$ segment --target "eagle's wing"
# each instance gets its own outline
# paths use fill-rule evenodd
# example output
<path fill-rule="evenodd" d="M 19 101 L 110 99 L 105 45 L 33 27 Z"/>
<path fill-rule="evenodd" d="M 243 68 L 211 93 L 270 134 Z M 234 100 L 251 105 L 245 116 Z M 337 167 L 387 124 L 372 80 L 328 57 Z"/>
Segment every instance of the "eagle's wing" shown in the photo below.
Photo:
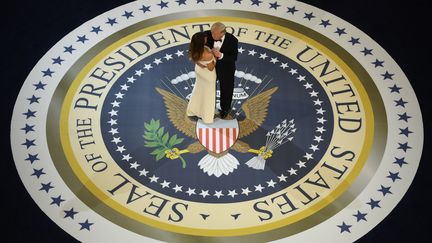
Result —
<path fill-rule="evenodd" d="M 279 87 L 274 87 L 259 94 L 254 96 L 246 101 L 242 106 L 242 108 L 245 113 L 246 118 L 242 121 L 239 122 L 240 131 L 239 138 L 241 138 L 250 134 L 256 130 L 264 121 L 267 115 L 267 111 L 270 100 L 272 95 Z"/>
<path fill-rule="evenodd" d="M 175 127 L 186 135 L 193 138 L 197 139 L 195 128 L 195 123 L 187 117 L 186 113 L 187 105 L 187 101 L 172 93 L 160 88 L 155 88 L 163 97 L 167 112 L 170 120 Z"/>

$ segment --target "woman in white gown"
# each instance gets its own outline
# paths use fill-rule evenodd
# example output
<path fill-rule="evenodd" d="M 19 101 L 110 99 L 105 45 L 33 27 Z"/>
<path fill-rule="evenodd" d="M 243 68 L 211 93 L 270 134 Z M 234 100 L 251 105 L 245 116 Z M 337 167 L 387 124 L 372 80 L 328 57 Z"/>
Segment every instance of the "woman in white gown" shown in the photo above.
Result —
<path fill-rule="evenodd" d="M 216 85 L 215 58 L 210 48 L 205 45 L 207 38 L 205 32 L 199 32 L 193 35 L 189 47 L 189 56 L 195 64 L 195 68 L 196 78 L 194 87 L 187 108 L 187 116 L 195 116 L 201 118 L 205 124 L 213 123 L 216 101 Z"/>

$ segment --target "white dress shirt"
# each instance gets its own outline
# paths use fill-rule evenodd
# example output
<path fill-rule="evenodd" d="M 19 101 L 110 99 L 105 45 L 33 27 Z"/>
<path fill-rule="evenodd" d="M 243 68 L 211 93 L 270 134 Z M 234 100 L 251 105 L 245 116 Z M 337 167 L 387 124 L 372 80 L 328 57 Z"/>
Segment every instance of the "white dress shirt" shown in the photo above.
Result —
<path fill-rule="evenodd" d="M 221 48 L 225 38 L 225 34 L 224 36 L 222 36 L 220 41 L 214 41 L 214 48 L 216 48 L 220 50 L 220 48 Z M 221 57 L 217 59 L 220 59 L 218 60 L 222 59 L 224 54 L 222 53 L 221 52 Z"/>

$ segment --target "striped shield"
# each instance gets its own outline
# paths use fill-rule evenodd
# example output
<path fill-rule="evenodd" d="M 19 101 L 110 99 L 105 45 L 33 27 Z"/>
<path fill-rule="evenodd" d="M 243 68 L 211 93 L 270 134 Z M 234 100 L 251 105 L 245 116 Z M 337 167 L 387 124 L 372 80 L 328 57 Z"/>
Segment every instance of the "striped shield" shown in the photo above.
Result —
<path fill-rule="evenodd" d="M 198 120 L 197 124 L 196 129 L 197 136 L 201 144 L 205 147 L 210 151 L 214 153 L 221 153 L 229 149 L 236 142 L 239 132 L 239 128 L 238 123 L 236 119 L 232 120 L 224 120 L 216 118 L 212 124 L 206 124 L 201 121 L 203 120 Z"/>

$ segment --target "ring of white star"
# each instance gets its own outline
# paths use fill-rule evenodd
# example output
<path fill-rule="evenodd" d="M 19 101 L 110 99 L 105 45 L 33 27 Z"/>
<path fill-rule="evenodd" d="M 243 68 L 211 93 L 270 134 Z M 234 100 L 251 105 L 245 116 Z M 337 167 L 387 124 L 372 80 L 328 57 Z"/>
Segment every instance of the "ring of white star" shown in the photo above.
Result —
<path fill-rule="evenodd" d="M 316 115 L 321 115 L 321 117 L 317 117 L 317 125 L 313 141 L 317 143 L 312 143 L 309 148 L 310 153 L 306 152 L 303 157 L 305 161 L 300 160 L 296 163 L 298 170 L 292 167 L 285 171 L 291 176 L 296 176 L 299 169 L 306 168 L 306 164 L 309 160 L 313 159 L 313 155 L 315 151 L 319 150 L 319 143 L 324 140 L 321 135 L 326 131 L 324 124 L 327 120 L 324 119 L 324 113 L 327 111 L 322 109 L 321 104 L 324 102 L 319 99 L 318 94 L 313 88 L 313 84 L 307 82 L 304 75 L 300 75 L 297 69 L 291 68 L 289 72 L 292 76 L 297 75 L 296 79 L 301 83 L 309 94 L 311 98 L 316 97 L 313 101 L 314 105 L 319 107 L 316 111 Z M 134 76 L 141 77 L 144 73 L 142 69 L 138 69 L 133 76 L 128 77 L 126 82 L 119 87 L 126 92 L 124 93 L 119 92 L 115 94 L 116 98 L 111 104 L 113 107 L 109 113 L 111 117 L 116 116 L 118 111 L 113 109 L 117 106 L 119 110 L 121 102 L 117 101 L 117 99 L 122 99 L 129 87 L 128 83 L 133 84 L 136 80 Z M 139 172 L 139 176 L 144 176 L 148 177 L 151 183 L 158 183 L 159 178 L 164 181 L 159 183 L 162 188 L 170 187 L 171 182 L 159 177 L 155 174 L 148 176 L 149 171 L 144 168 L 142 170 L 138 170 L 138 167 L 142 166 L 137 160 L 133 163 L 130 163 L 130 169 L 134 169 Z M 116 120 L 111 118 L 108 122 L 111 127 L 110 133 L 111 133 L 114 139 L 110 141 L 117 145 L 117 151 L 123 156 L 122 160 L 128 161 L 134 158 L 128 154 L 123 155 L 123 152 L 127 150 L 124 145 L 118 147 L 118 143 L 121 143 L 121 137 L 115 137 L 114 135 L 118 133 L 118 128 L 114 128 L 113 125 L 118 125 Z M 279 183 L 286 182 L 288 176 L 282 173 L 281 175 L 267 181 L 267 187 L 274 187 L 278 182 L 273 181 L 272 179 L 279 180 Z M 196 193 L 197 188 L 190 188 L 188 187 L 187 191 L 183 191 L 183 186 L 177 184 L 171 188 L 176 192 L 184 192 L 190 196 Z M 164 63 L 163 58 L 167 61 L 173 59 L 173 54 L 167 54 L 161 58 L 155 58 L 153 62 L 156 65 Z M 199 188 L 197 189 L 202 191 L 197 195 L 201 195 L 204 198 L 211 195 L 208 190 Z M 247 196 L 254 191 L 250 191 L 249 187 L 241 188 L 241 193 Z M 222 192 L 224 190 L 215 190 L 214 196 L 218 198 L 225 196 Z M 231 190 L 228 190 L 227 196 L 231 196 L 233 198 L 238 194 L 235 189 Z M 266 188 L 259 184 L 253 186 L 255 190 L 261 192 Z M 142 67 L 148 71 L 153 68 L 152 63 L 146 64 Z M 178 57 L 184 56 L 184 51 L 177 50 L 174 54 Z M 269 62 L 275 65 L 280 62 L 277 58 L 272 58 Z M 258 53 L 253 49 L 248 51 L 248 55 L 254 56 Z M 261 53 L 259 59 L 265 60 L 268 57 L 266 53 Z M 285 70 L 288 66 L 288 63 L 281 63 L 279 67 Z M 240 47 L 238 50 L 240 54 L 247 50 Z"/>

